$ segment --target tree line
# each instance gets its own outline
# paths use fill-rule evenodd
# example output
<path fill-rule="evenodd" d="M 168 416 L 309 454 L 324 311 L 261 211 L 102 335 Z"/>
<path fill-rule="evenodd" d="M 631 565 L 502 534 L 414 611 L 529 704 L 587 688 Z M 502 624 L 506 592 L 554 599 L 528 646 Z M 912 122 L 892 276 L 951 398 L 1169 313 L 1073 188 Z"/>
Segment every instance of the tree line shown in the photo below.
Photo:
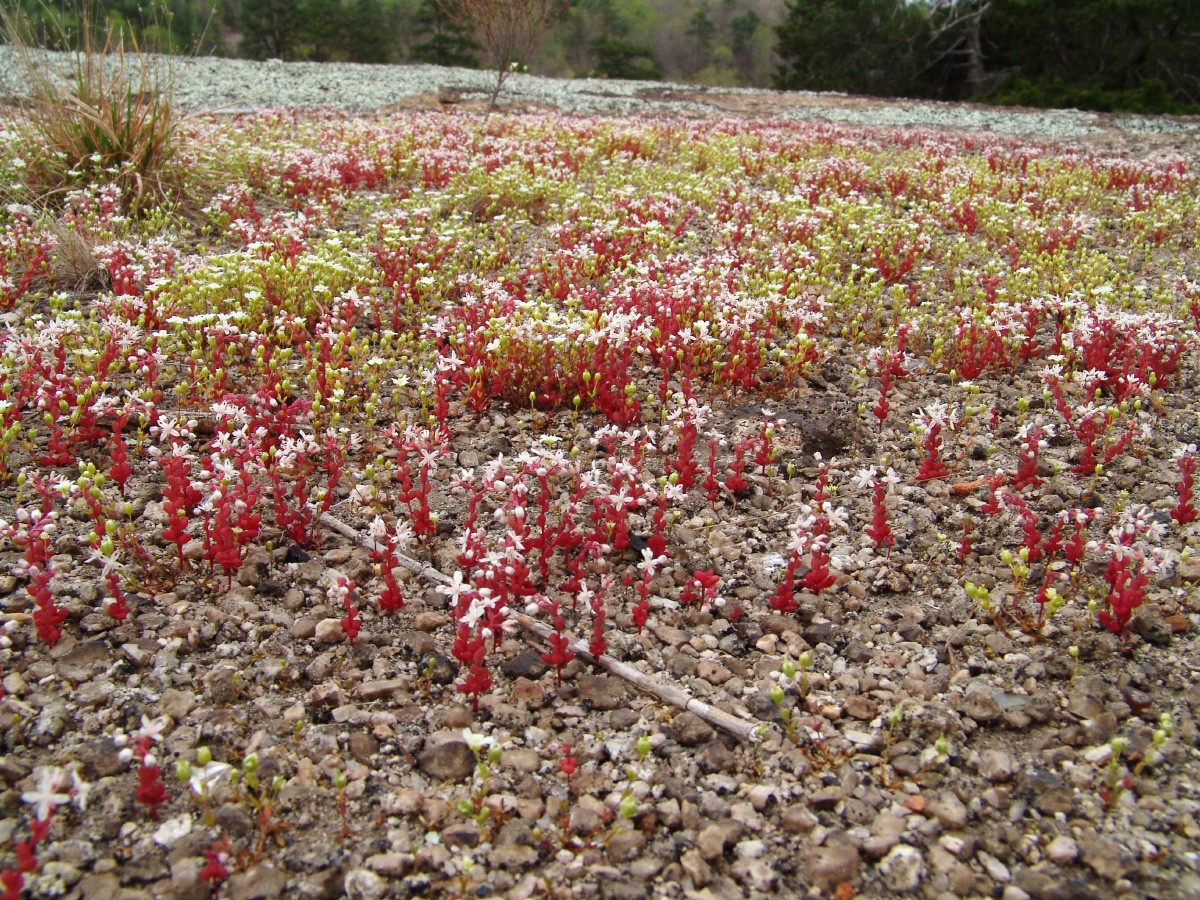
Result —
<path fill-rule="evenodd" d="M 1200 113 L 1200 4 L 1193 0 L 992 0 L 788 0 L 786 16 L 778 31 L 781 64 L 774 81 L 777 87 L 1037 106 L 1162 113 Z"/>
<path fill-rule="evenodd" d="M 855 0 L 566 0 L 526 63 L 531 71 L 549 75 L 678 80 L 713 85 L 840 91 L 861 94 L 1109 110 L 1200 113 L 1200 2 L 1193 0 Z M 488 62 L 453 13 L 452 0 L 0 0 L 0 7 L 24 9 L 52 45 L 72 33 L 82 4 L 150 50 L 236 55 L 249 58 L 374 63 L 418 62 L 475 67 Z"/>

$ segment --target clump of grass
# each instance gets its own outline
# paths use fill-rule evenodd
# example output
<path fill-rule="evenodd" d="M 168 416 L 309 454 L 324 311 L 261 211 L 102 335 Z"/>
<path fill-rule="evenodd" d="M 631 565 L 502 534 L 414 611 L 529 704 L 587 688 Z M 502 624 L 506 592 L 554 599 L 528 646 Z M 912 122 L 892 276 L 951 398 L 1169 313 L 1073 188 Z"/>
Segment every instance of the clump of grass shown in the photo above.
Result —
<path fill-rule="evenodd" d="M 60 69 L 46 52 L 36 49 L 24 21 L 11 11 L 0 11 L 0 27 L 16 58 L 26 89 L 14 98 L 23 111 L 19 126 L 33 143 L 45 149 L 41 186 L 49 196 L 86 183 L 116 183 L 126 212 L 135 215 L 180 193 L 183 177 L 171 167 L 178 153 L 182 119 L 172 107 L 170 75 L 141 50 L 132 35 L 119 33 L 110 27 L 98 31 L 89 7 L 83 7 L 78 36 L 61 35 L 61 43 L 77 47 L 68 55 L 68 65 Z"/>

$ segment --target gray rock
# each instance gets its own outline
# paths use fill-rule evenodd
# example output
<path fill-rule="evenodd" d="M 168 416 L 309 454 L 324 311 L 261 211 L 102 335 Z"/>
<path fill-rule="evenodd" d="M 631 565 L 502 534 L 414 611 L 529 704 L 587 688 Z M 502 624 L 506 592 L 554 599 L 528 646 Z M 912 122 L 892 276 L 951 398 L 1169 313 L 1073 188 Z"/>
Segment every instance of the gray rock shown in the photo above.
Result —
<path fill-rule="evenodd" d="M 858 850 L 852 845 L 834 845 L 817 848 L 808 859 L 806 869 L 809 879 L 824 893 L 832 893 L 838 885 L 844 882 L 853 882 L 861 866 L 861 858 Z"/>
<path fill-rule="evenodd" d="M 314 682 L 322 682 L 329 678 L 333 671 L 335 663 L 333 652 L 325 652 L 316 656 L 304 669 L 305 677 Z"/>
<path fill-rule="evenodd" d="M 596 710 L 607 711 L 617 709 L 628 702 L 628 694 L 623 684 L 619 679 L 604 675 L 585 675 L 575 679 L 580 699 L 588 703 Z"/>
<path fill-rule="evenodd" d="M 767 810 L 774 806 L 779 799 L 779 790 L 772 785 L 760 784 L 751 788 L 747 795 L 754 809 L 759 812 Z"/>
<path fill-rule="evenodd" d="M 210 884 L 199 877 L 201 872 L 206 864 L 206 860 L 202 857 L 189 857 L 174 860 L 170 865 L 171 881 L 171 889 L 174 897 L 178 900 L 206 900 L 212 893 Z"/>
<path fill-rule="evenodd" d="M 521 870 L 529 868 L 538 861 L 538 854 L 533 848 L 523 844 L 508 844 L 494 847 L 488 853 L 488 864 L 494 868 L 508 870 Z"/>
<path fill-rule="evenodd" d="M 453 682 L 457 676 L 459 667 L 456 661 L 440 653 L 433 652 L 425 655 L 421 658 L 418 671 L 422 677 L 429 677 L 434 684 L 447 685 Z"/>
<path fill-rule="evenodd" d="M 990 781 L 995 783 L 1010 781 L 1016 770 L 1016 762 L 1011 755 L 1004 751 L 998 750 L 986 750 L 979 755 L 978 770 L 980 775 Z"/>
<path fill-rule="evenodd" d="M 531 648 L 521 652 L 506 660 L 501 665 L 501 671 L 510 678 L 524 677 L 533 680 L 539 679 L 548 669 L 547 665 L 542 661 L 540 652 L 535 649 Z"/>
<path fill-rule="evenodd" d="M 598 832 L 605 826 L 609 814 L 607 808 L 597 799 L 589 795 L 583 795 L 576 800 L 571 809 L 568 821 L 568 828 L 573 834 L 588 835 Z"/>
<path fill-rule="evenodd" d="M 712 740 L 716 734 L 710 725 L 698 716 L 688 710 L 676 716 L 670 726 L 671 736 L 680 744 L 684 746 L 697 746 Z"/>
<path fill-rule="evenodd" d="M 322 619 L 315 625 L 314 638 L 318 645 L 330 645 L 346 641 L 346 634 L 342 627 L 340 619 L 330 617 Z"/>
<path fill-rule="evenodd" d="M 878 703 L 870 698 L 860 695 L 852 695 L 844 702 L 844 712 L 849 717 L 865 721 L 871 721 L 878 713 Z"/>
<path fill-rule="evenodd" d="M 234 873 L 223 885 L 222 895 L 230 900 L 270 900 L 283 896 L 287 886 L 287 879 L 285 874 L 270 864 L 264 863 L 242 872 Z"/>
<path fill-rule="evenodd" d="M 646 836 L 644 832 L 634 829 L 625 829 L 614 834 L 607 843 L 607 852 L 609 860 L 615 863 L 631 862 L 643 852 L 646 846 Z"/>
<path fill-rule="evenodd" d="M 357 761 L 364 764 L 368 764 L 371 758 L 379 749 L 379 741 L 366 731 L 356 731 L 351 733 L 348 742 L 351 755 Z"/>
<path fill-rule="evenodd" d="M 439 744 L 422 752 L 418 758 L 418 768 L 425 774 L 438 781 L 462 782 L 474 772 L 477 763 L 475 755 L 465 741 L 451 740 Z"/>
<path fill-rule="evenodd" d="M 882 877 L 887 888 L 893 892 L 904 893 L 916 890 L 925 874 L 926 868 L 921 852 L 916 848 L 905 844 L 901 844 L 894 847 L 877 865 L 877 870 Z"/>
<path fill-rule="evenodd" d="M 81 879 L 77 886 L 82 900 L 109 900 L 117 895 L 120 889 L 118 877 L 115 873 L 106 873 L 89 875 Z"/>
<path fill-rule="evenodd" d="M 316 617 L 309 615 L 305 615 L 297 618 L 292 626 L 292 635 L 299 640 L 307 641 L 314 638 L 318 621 Z"/>
<path fill-rule="evenodd" d="M 355 868 L 346 873 L 344 884 L 345 896 L 351 900 L 378 900 L 387 894 L 387 881 L 379 875 L 367 868 Z"/>
<path fill-rule="evenodd" d="M 633 878 L 648 881 L 656 877 L 662 870 L 664 866 L 664 861 L 655 855 L 643 855 L 633 861 L 629 867 L 630 874 Z"/>
<path fill-rule="evenodd" d="M 179 722 L 184 718 L 195 708 L 197 701 L 193 692 L 173 689 L 168 689 L 163 691 L 160 702 L 160 707 L 163 713 L 171 717 L 175 722 Z"/>
<path fill-rule="evenodd" d="M 110 737 L 101 737 L 87 742 L 78 752 L 77 758 L 83 766 L 85 776 L 90 780 L 113 776 L 125 771 L 126 767 L 118 757 L 119 749 Z"/>
<path fill-rule="evenodd" d="M 46 747 L 58 740 L 66 730 L 68 714 L 64 703 L 60 701 L 53 701 L 46 704 L 34 722 L 29 732 L 29 742 L 36 746 Z"/>
<path fill-rule="evenodd" d="M 121 645 L 120 650 L 121 654 L 138 668 L 145 667 L 159 650 L 157 642 L 152 639 L 146 638 L 126 643 Z"/>
<path fill-rule="evenodd" d="M 832 810 L 844 799 L 845 793 L 841 787 L 836 785 L 832 785 L 815 790 L 807 799 L 811 808 L 822 810 Z"/>
<path fill-rule="evenodd" d="M 1075 840 L 1066 835 L 1057 835 L 1045 849 L 1045 856 L 1057 865 L 1065 865 L 1075 861 L 1079 854 L 1079 849 Z"/>
<path fill-rule="evenodd" d="M 1118 720 L 1112 712 L 1104 711 L 1094 718 L 1086 721 L 1082 725 L 1085 737 L 1089 744 L 1101 744 L 1108 743 L 1116 734 L 1118 727 Z"/>
<path fill-rule="evenodd" d="M 365 681 L 353 690 L 356 697 L 367 702 L 387 699 L 397 692 L 406 690 L 410 687 L 408 679 L 395 678 L 391 679 Z"/>
<path fill-rule="evenodd" d="M 112 654 L 107 643 L 99 640 L 78 641 L 56 659 L 56 668 L 59 676 L 75 686 L 93 677 L 113 662 Z"/>
<path fill-rule="evenodd" d="M 444 845 L 451 848 L 460 847 L 474 848 L 478 846 L 482 837 L 480 829 L 474 822 L 460 822 L 444 828 L 441 833 Z"/>
<path fill-rule="evenodd" d="M 711 862 L 721 858 L 729 847 L 739 839 L 743 832 L 743 827 L 736 821 L 729 819 L 724 821 L 709 825 L 700 832 L 696 840 L 696 848 L 704 860 Z"/>
<path fill-rule="evenodd" d="M 1136 866 L 1136 860 L 1123 844 L 1107 838 L 1095 838 L 1082 843 L 1082 861 L 1102 878 L 1113 880 L 1121 879 Z"/>
<path fill-rule="evenodd" d="M 928 808 L 929 813 L 936 817 L 943 825 L 952 830 L 960 830 L 965 826 L 969 818 L 969 812 L 967 808 L 952 791 L 947 790 L 941 793 L 937 799 L 929 803 Z"/>
<path fill-rule="evenodd" d="M 779 812 L 780 823 L 787 833 L 799 834 L 811 831 L 819 822 L 815 814 L 805 807 L 797 804 L 783 807 Z"/>
<path fill-rule="evenodd" d="M 686 852 L 680 857 L 680 864 L 685 874 L 689 877 L 697 888 L 703 888 L 709 884 L 714 876 L 711 868 L 698 851 L 693 849 Z"/>
<path fill-rule="evenodd" d="M 250 833 L 254 827 L 254 820 L 250 811 L 241 803 L 228 803 L 219 807 L 215 813 L 215 820 L 222 830 L 233 837 L 244 837 Z"/>
<path fill-rule="evenodd" d="M 731 872 L 737 880 L 747 885 L 754 891 L 761 894 L 770 894 L 775 892 L 778 885 L 779 875 L 775 870 L 766 860 L 756 858 L 752 859 L 740 859 L 731 868 Z"/>
<path fill-rule="evenodd" d="M 502 763 L 504 767 L 514 769 L 519 772 L 530 774 L 536 773 L 540 767 L 541 763 L 540 755 L 534 750 L 526 748 L 514 748 L 509 750 L 505 750 L 502 757 Z"/>
<path fill-rule="evenodd" d="M 42 864 L 40 871 L 41 875 L 52 882 L 58 882 L 64 887 L 69 889 L 80 881 L 82 874 L 78 868 L 68 863 L 56 860 L 52 860 Z"/>
<path fill-rule="evenodd" d="M 738 760 L 735 754 L 731 751 L 719 740 L 713 740 L 705 746 L 700 755 L 700 763 L 702 771 L 709 773 L 734 773 L 738 767 Z"/>
<path fill-rule="evenodd" d="M 1093 719 L 1100 715 L 1104 712 L 1104 700 L 1107 694 L 1109 686 L 1106 681 L 1098 676 L 1087 676 L 1077 678 L 1071 690 L 1069 697 L 1069 711 L 1085 719 Z"/>
<path fill-rule="evenodd" d="M 402 877 L 410 871 L 413 865 L 414 858 L 411 853 L 387 852 L 370 856 L 365 861 L 365 866 L 375 872 L 386 877 Z"/>
<path fill-rule="evenodd" d="M 883 856 L 897 844 L 906 827 L 903 818 L 887 813 L 881 813 L 875 817 L 871 824 L 871 835 L 863 842 L 862 849 L 870 857 L 877 859 Z"/>
<path fill-rule="evenodd" d="M 1053 815 L 1057 813 L 1070 814 L 1074 808 L 1074 790 L 1058 774 L 1036 766 L 1024 771 L 1019 780 L 1019 784 L 1024 794 L 1028 796 L 1033 807 L 1045 815 Z"/>
<path fill-rule="evenodd" d="M 959 712 L 982 724 L 994 722 L 1002 718 L 1003 712 L 990 689 L 980 686 L 974 688 L 967 693 L 959 707 Z"/>
<path fill-rule="evenodd" d="M 978 860 L 983 866 L 989 877 L 995 882 L 1003 884 L 1007 884 L 1011 879 L 1011 872 L 1001 861 L 994 856 L 984 851 L 980 851 L 977 855 Z"/>
<path fill-rule="evenodd" d="M 205 693 L 211 703 L 221 706 L 229 705 L 235 701 L 241 693 L 242 681 L 240 674 L 234 669 L 226 666 L 217 669 L 209 673 L 204 679 Z"/>

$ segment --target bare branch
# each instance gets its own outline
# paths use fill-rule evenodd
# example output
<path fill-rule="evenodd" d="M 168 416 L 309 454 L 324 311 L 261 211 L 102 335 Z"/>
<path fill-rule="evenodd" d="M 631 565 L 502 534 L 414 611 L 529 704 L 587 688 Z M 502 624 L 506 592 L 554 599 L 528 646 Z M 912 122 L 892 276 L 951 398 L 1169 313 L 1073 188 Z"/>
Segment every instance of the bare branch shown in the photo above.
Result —
<path fill-rule="evenodd" d="M 565 0 L 436 0 L 440 9 L 451 21 L 469 31 L 496 72 L 497 80 L 489 102 L 489 109 L 493 109 L 505 81 L 516 65 L 529 56 L 551 20 L 565 6 Z"/>

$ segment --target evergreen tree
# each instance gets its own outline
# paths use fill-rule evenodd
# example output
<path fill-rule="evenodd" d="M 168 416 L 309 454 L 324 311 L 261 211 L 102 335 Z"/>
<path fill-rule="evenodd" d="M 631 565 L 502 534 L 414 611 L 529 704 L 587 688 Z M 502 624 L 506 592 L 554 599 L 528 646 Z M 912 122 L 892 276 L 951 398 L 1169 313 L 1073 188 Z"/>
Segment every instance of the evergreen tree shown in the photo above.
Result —
<path fill-rule="evenodd" d="M 413 60 L 445 66 L 479 67 L 478 47 L 465 29 L 453 21 L 445 12 L 437 0 L 422 0 L 413 19 L 413 32 L 422 39 L 413 48 L 411 54 Z"/>
<path fill-rule="evenodd" d="M 736 16 L 730 20 L 729 27 L 731 40 L 730 45 L 731 49 L 735 55 L 741 55 L 748 52 L 751 39 L 762 21 L 758 13 L 751 9 Z"/>
<path fill-rule="evenodd" d="M 779 38 L 778 52 L 783 62 L 775 78 L 776 87 L 899 96 L 923 94 L 921 76 L 931 35 L 929 8 L 902 0 L 787 0 L 787 15 L 777 30 Z"/>
<path fill-rule="evenodd" d="M 660 66 L 649 47 L 607 34 L 599 34 L 589 42 L 588 48 L 595 61 L 593 74 L 603 77 L 636 80 L 660 80 L 663 74 Z"/>
<path fill-rule="evenodd" d="M 1070 4 L 1046 0 L 992 0 L 983 16 L 983 45 L 990 67 L 1004 76 L 1000 84 L 984 96 L 997 101 L 1106 110 L 1138 110 L 1154 112 L 1196 112 L 1200 108 L 1200 5 L 1193 0 L 1079 0 Z"/>
<path fill-rule="evenodd" d="M 294 0 L 240 0 L 236 8 L 236 26 L 242 34 L 239 50 L 242 56 L 254 59 L 294 59 L 305 38 L 304 9 Z"/>
<path fill-rule="evenodd" d="M 353 6 L 348 10 L 346 26 L 347 38 L 347 58 L 352 61 L 367 63 L 386 63 L 391 61 L 396 39 L 387 24 L 384 10 L 379 0 L 354 0 Z"/>
<path fill-rule="evenodd" d="M 689 32 L 697 41 L 705 52 L 710 52 L 716 36 L 716 27 L 711 16 L 710 10 L 707 2 L 703 2 L 699 8 L 693 13 L 689 21 Z"/>
<path fill-rule="evenodd" d="M 348 39 L 343 4 L 337 0 L 303 0 L 298 4 L 302 25 L 302 47 L 296 55 L 302 58 L 319 62 L 346 58 Z"/>

